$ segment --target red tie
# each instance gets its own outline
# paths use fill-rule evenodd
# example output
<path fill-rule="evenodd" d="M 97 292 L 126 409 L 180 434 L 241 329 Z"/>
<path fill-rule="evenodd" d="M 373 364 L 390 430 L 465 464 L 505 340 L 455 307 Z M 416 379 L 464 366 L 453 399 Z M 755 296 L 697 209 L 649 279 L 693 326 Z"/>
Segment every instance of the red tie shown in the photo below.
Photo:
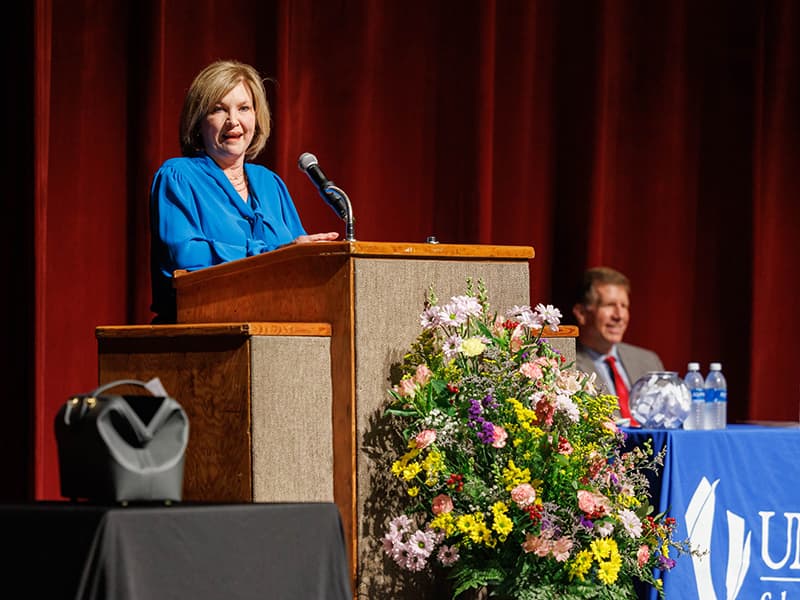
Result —
<path fill-rule="evenodd" d="M 639 425 L 631 415 L 629 407 L 629 394 L 628 389 L 616 366 L 616 359 L 612 356 L 608 356 L 604 359 L 610 367 L 613 375 L 615 388 L 621 414 L 622 418 L 630 419 L 631 426 L 637 426 Z"/>

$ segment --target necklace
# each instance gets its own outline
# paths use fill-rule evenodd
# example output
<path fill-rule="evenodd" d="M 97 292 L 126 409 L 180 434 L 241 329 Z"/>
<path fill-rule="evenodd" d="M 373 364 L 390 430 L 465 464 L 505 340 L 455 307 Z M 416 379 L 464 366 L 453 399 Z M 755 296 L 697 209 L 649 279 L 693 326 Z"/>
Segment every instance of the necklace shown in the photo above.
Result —
<path fill-rule="evenodd" d="M 248 183 L 246 175 L 243 168 L 240 172 L 235 174 L 226 172 L 226 175 L 236 191 L 242 198 L 246 200 L 248 196 Z"/>

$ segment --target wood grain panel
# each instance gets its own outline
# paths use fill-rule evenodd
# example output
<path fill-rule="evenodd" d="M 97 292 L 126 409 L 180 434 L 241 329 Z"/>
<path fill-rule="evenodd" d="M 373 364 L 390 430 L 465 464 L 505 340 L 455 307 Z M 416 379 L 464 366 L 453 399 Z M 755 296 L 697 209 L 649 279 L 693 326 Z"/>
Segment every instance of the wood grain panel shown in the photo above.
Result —
<path fill-rule="evenodd" d="M 542 337 L 546 339 L 551 338 L 577 338 L 579 334 L 579 328 L 576 326 L 564 326 L 562 325 L 558 327 L 558 331 L 553 331 L 547 327 L 542 334 Z"/>
<path fill-rule="evenodd" d="M 249 342 L 246 337 L 236 336 L 209 337 L 187 336 L 147 339 L 140 337 L 122 338 L 117 331 L 117 337 L 98 338 L 100 384 L 116 380 L 133 378 L 146 381 L 157 376 L 169 394 L 177 400 L 188 414 L 190 429 L 184 469 L 184 500 L 248 502 L 252 499 L 252 472 L 250 444 L 249 363 Z"/>
<path fill-rule="evenodd" d="M 469 245 L 414 243 L 352 242 L 352 254 L 361 257 L 445 258 L 449 260 L 456 258 L 480 259 L 493 261 L 529 259 L 534 258 L 535 253 L 532 247 L 523 246 Z"/>

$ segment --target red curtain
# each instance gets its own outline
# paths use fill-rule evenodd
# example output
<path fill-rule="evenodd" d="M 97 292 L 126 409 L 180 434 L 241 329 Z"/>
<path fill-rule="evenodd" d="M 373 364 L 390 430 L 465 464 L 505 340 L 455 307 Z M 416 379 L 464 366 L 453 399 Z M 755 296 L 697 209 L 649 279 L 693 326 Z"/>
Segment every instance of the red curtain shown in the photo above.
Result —
<path fill-rule="evenodd" d="M 669 369 L 684 373 L 687 361 L 721 361 L 729 382 L 730 420 L 800 420 L 800 385 L 792 373 L 799 356 L 800 318 L 793 305 L 800 289 L 795 267 L 800 254 L 797 195 L 800 122 L 800 10 L 792 0 L 728 2 L 678 0 L 658 3 L 627 0 L 575 4 L 554 1 L 342 0 L 144 0 L 37 0 L 27 17 L 30 29 L 16 34 L 30 53 L 3 45 L 31 68 L 31 123 L 8 123 L 34 164 L 25 188 L 11 188 L 31 199 L 32 206 L 9 202 L 7 213 L 21 225 L 16 240 L 33 248 L 34 258 L 16 261 L 23 288 L 5 307 L 23 323 L 12 330 L 11 346 L 22 349 L 25 376 L 17 386 L 28 407 L 16 409 L 32 421 L 29 433 L 15 438 L 32 457 L 32 494 L 37 498 L 59 498 L 53 418 L 70 394 L 94 388 L 97 379 L 95 326 L 149 322 L 147 205 L 150 177 L 162 160 L 178 154 L 177 121 L 184 92 L 197 71 L 216 58 L 236 58 L 253 64 L 268 77 L 275 132 L 260 160 L 284 176 L 309 232 L 344 228 L 296 166 L 297 156 L 309 150 L 353 202 L 358 240 L 423 241 L 429 234 L 449 243 L 531 245 L 537 252 L 531 266 L 531 302 L 553 303 L 568 315 L 575 286 L 584 268 L 602 263 L 623 270 L 632 280 L 632 320 L 626 340 L 656 349 Z"/>

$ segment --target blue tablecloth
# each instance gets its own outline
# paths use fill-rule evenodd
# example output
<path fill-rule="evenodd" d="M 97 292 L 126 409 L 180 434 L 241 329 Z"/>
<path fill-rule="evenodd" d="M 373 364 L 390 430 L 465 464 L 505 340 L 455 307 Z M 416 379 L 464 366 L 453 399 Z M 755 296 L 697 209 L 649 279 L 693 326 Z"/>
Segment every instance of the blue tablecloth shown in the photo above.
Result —
<path fill-rule="evenodd" d="M 667 600 L 800 600 L 800 428 L 747 425 L 730 425 L 726 430 L 703 431 L 626 429 L 629 444 L 638 445 L 647 439 L 652 439 L 655 452 L 667 445 L 664 469 L 652 489 L 660 511 L 666 511 L 678 520 L 677 539 L 691 538 L 695 546 L 710 550 L 705 557 L 682 557 L 675 568 L 664 576 L 665 591 Z"/>

